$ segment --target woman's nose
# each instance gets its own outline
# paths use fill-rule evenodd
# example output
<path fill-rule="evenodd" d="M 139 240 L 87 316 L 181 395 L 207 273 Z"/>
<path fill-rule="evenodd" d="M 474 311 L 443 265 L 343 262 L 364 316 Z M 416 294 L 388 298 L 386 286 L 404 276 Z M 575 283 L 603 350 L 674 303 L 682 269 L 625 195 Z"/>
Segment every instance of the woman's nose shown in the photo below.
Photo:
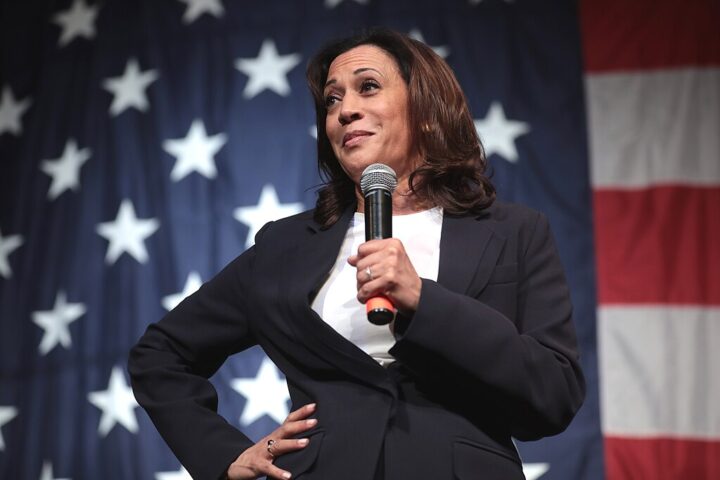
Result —
<path fill-rule="evenodd" d="M 359 119 L 363 116 L 360 109 L 356 99 L 351 95 L 345 95 L 342 101 L 340 111 L 338 117 L 340 124 L 344 126 L 354 121 Z"/>

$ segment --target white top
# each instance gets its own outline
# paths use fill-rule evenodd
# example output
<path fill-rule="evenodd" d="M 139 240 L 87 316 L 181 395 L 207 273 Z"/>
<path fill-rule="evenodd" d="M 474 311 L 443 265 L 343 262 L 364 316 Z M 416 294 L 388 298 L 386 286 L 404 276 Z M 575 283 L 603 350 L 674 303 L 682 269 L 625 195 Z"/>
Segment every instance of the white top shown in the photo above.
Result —
<path fill-rule="evenodd" d="M 383 366 L 389 365 L 395 360 L 388 352 L 396 340 L 387 326 L 377 326 L 370 323 L 367 319 L 365 308 L 357 299 L 356 269 L 347 262 L 348 257 L 357 253 L 357 249 L 365 240 L 364 214 L 355 212 L 335 263 L 328 278 L 313 301 L 311 307 L 319 316 L 339 333 L 360 348 Z M 410 260 L 419 276 L 426 279 L 437 280 L 439 264 L 440 242 L 443 213 L 440 207 L 411 214 L 393 216 L 393 236 L 402 242 Z"/>

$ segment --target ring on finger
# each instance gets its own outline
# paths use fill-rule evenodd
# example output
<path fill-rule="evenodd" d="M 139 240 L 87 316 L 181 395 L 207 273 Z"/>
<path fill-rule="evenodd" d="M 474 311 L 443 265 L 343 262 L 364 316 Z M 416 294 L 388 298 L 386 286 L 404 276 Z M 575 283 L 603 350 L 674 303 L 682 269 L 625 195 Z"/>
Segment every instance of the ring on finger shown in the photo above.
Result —
<path fill-rule="evenodd" d="M 366 267 L 365 272 L 370 282 L 371 281 L 373 280 L 373 275 L 370 267 L 368 267 L 370 266 Z"/>
<path fill-rule="evenodd" d="M 275 455 L 273 454 L 272 447 L 275 445 L 276 441 L 272 439 L 269 439 L 267 442 L 267 452 L 270 454 L 271 458 L 275 458 Z"/>

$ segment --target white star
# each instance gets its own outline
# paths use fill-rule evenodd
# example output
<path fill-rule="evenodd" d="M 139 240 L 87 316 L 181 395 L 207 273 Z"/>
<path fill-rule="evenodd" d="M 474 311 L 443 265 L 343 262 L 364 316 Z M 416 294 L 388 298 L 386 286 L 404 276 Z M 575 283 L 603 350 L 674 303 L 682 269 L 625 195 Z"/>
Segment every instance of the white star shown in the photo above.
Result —
<path fill-rule="evenodd" d="M 62 193 L 66 190 L 70 189 L 77 191 L 80 186 L 79 176 L 81 167 L 91 156 L 91 150 L 87 148 L 79 150 L 74 139 L 69 139 L 66 143 L 61 157 L 57 159 L 47 160 L 43 160 L 40 168 L 45 173 L 52 177 L 52 182 L 48 191 L 48 199 L 54 200 Z"/>
<path fill-rule="evenodd" d="M 188 472 L 183 466 L 177 471 L 159 472 L 155 473 L 155 480 L 192 480 L 192 478 Z"/>
<path fill-rule="evenodd" d="M 17 408 L 10 406 L 0 406 L 0 451 L 3 451 L 5 449 L 5 445 L 1 430 L 3 426 L 17 416 L 18 412 Z"/>
<path fill-rule="evenodd" d="M 6 132 L 16 135 L 20 135 L 22 131 L 21 117 L 30 106 L 32 102 L 30 98 L 26 98 L 21 101 L 16 101 L 12 92 L 9 86 L 5 86 L 2 91 L 2 97 L 0 101 L 0 135 Z"/>
<path fill-rule="evenodd" d="M 172 181 L 177 182 L 195 170 L 207 178 L 212 179 L 216 177 L 217 173 L 214 161 L 214 156 L 227 141 L 227 135 L 221 133 L 208 137 L 203 121 L 197 118 L 192 124 L 185 138 L 181 139 L 171 139 L 163 141 L 163 149 L 177 158 L 170 176 Z"/>
<path fill-rule="evenodd" d="M 12 270 L 9 263 L 8 256 L 15 250 L 23 244 L 23 237 L 20 235 L 11 235 L 3 238 L 1 231 L 0 233 L 0 277 L 9 278 L 12 276 Z"/>
<path fill-rule="evenodd" d="M 182 292 L 169 295 L 164 297 L 162 301 L 162 304 L 165 309 L 169 311 L 174 308 L 184 299 L 199 289 L 202 284 L 201 276 L 197 272 L 193 271 L 188 276 Z"/>
<path fill-rule="evenodd" d="M 343 0 L 325 0 L 325 6 L 330 9 L 334 8 L 341 3 L 342 3 Z M 354 0 L 355 2 L 360 4 L 365 5 L 369 3 L 369 0 Z"/>
<path fill-rule="evenodd" d="M 511 162 L 516 163 L 519 157 L 515 144 L 516 138 L 529 132 L 531 127 L 526 123 L 507 119 L 502 106 L 499 102 L 492 102 L 485 119 L 474 121 L 475 127 L 483 145 L 487 158 L 495 152 Z"/>
<path fill-rule="evenodd" d="M 289 413 L 287 402 L 290 399 L 286 383 L 275 366 L 268 358 L 264 358 L 254 379 L 235 379 L 230 382 L 231 387 L 247 399 L 240 420 L 242 425 L 247 426 L 266 414 L 281 425 Z"/>
<path fill-rule="evenodd" d="M 446 46 L 439 46 L 433 47 L 429 47 L 439 56 L 442 58 L 446 58 L 449 54 L 449 48 Z M 408 33 L 410 37 L 423 43 L 427 44 L 420 30 L 418 29 L 414 29 Z"/>
<path fill-rule="evenodd" d="M 301 62 L 301 54 L 279 55 L 274 41 L 266 38 L 263 42 L 257 58 L 240 58 L 236 60 L 235 67 L 250 77 L 243 92 L 244 97 L 250 99 L 266 89 L 271 90 L 282 96 L 288 96 L 291 90 L 287 77 L 288 72 Z"/>
<path fill-rule="evenodd" d="M 65 348 L 70 348 L 72 342 L 68 326 L 87 311 L 83 303 L 67 303 L 66 295 L 63 291 L 59 291 L 56 296 L 55 303 L 52 311 L 38 311 L 32 312 L 32 316 L 33 322 L 45 330 L 43 337 L 39 346 L 40 355 L 45 355 L 56 346 L 60 344 Z"/>
<path fill-rule="evenodd" d="M 93 6 L 89 6 L 85 4 L 84 0 L 75 0 L 71 8 L 55 15 L 53 21 L 63 29 L 59 41 L 59 46 L 62 47 L 66 45 L 77 36 L 81 36 L 91 40 L 96 34 L 94 23 L 98 13 L 99 8 L 97 5 Z"/>
<path fill-rule="evenodd" d="M 40 478 L 40 480 L 70 480 L 68 479 L 58 479 L 54 478 L 53 471 L 52 463 L 48 461 L 44 461 L 43 463 L 42 470 Z"/>
<path fill-rule="evenodd" d="M 545 474 L 549 469 L 549 463 L 529 463 L 527 464 L 523 463 L 523 472 L 527 480 L 536 480 Z"/>
<path fill-rule="evenodd" d="M 139 406 L 135 400 L 131 389 L 127 384 L 123 370 L 117 366 L 112 368 L 107 390 L 91 392 L 88 395 L 88 401 L 98 408 L 102 410 L 102 415 L 99 423 L 98 430 L 99 434 L 104 438 L 118 422 L 129 431 L 136 434 L 138 430 L 137 420 L 133 409 Z"/>
<path fill-rule="evenodd" d="M 132 201 L 125 199 L 121 203 L 115 221 L 98 224 L 96 228 L 97 233 L 108 240 L 109 244 L 105 261 L 112 266 L 123 252 L 127 252 L 139 262 L 144 264 L 148 259 L 148 254 L 143 241 L 159 228 L 159 221 L 153 218 L 149 219 L 137 219 Z"/>
<path fill-rule="evenodd" d="M 111 92 L 114 96 L 113 101 L 109 109 L 111 116 L 117 116 L 125 110 L 132 107 L 144 112 L 148 110 L 149 104 L 145 91 L 150 84 L 158 79 L 158 75 L 156 70 L 141 71 L 137 58 L 130 58 L 127 63 L 123 75 L 118 77 L 111 77 L 106 79 L 102 82 L 103 88 Z"/>
<path fill-rule="evenodd" d="M 178 0 L 188 5 L 183 17 L 183 23 L 187 24 L 191 23 L 204 13 L 208 13 L 219 18 L 224 15 L 224 9 L 220 0 Z"/>
<path fill-rule="evenodd" d="M 251 247 L 254 243 L 255 234 L 268 222 L 275 220 L 301 212 L 304 207 L 302 203 L 298 202 L 286 204 L 280 204 L 277 194 L 274 188 L 270 183 L 263 187 L 257 206 L 241 207 L 235 209 L 233 218 L 249 226 L 249 231 L 246 240 L 246 248 Z"/>

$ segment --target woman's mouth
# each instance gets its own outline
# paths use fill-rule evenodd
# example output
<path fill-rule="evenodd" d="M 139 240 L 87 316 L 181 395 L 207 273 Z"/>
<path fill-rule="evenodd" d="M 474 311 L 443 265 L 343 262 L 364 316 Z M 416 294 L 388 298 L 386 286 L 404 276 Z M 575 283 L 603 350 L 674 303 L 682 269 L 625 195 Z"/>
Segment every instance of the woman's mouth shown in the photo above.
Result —
<path fill-rule="evenodd" d="M 373 135 L 373 133 L 365 131 L 359 130 L 346 133 L 343 138 L 342 145 L 344 147 L 350 147 L 358 144 L 365 138 L 369 136 Z"/>

